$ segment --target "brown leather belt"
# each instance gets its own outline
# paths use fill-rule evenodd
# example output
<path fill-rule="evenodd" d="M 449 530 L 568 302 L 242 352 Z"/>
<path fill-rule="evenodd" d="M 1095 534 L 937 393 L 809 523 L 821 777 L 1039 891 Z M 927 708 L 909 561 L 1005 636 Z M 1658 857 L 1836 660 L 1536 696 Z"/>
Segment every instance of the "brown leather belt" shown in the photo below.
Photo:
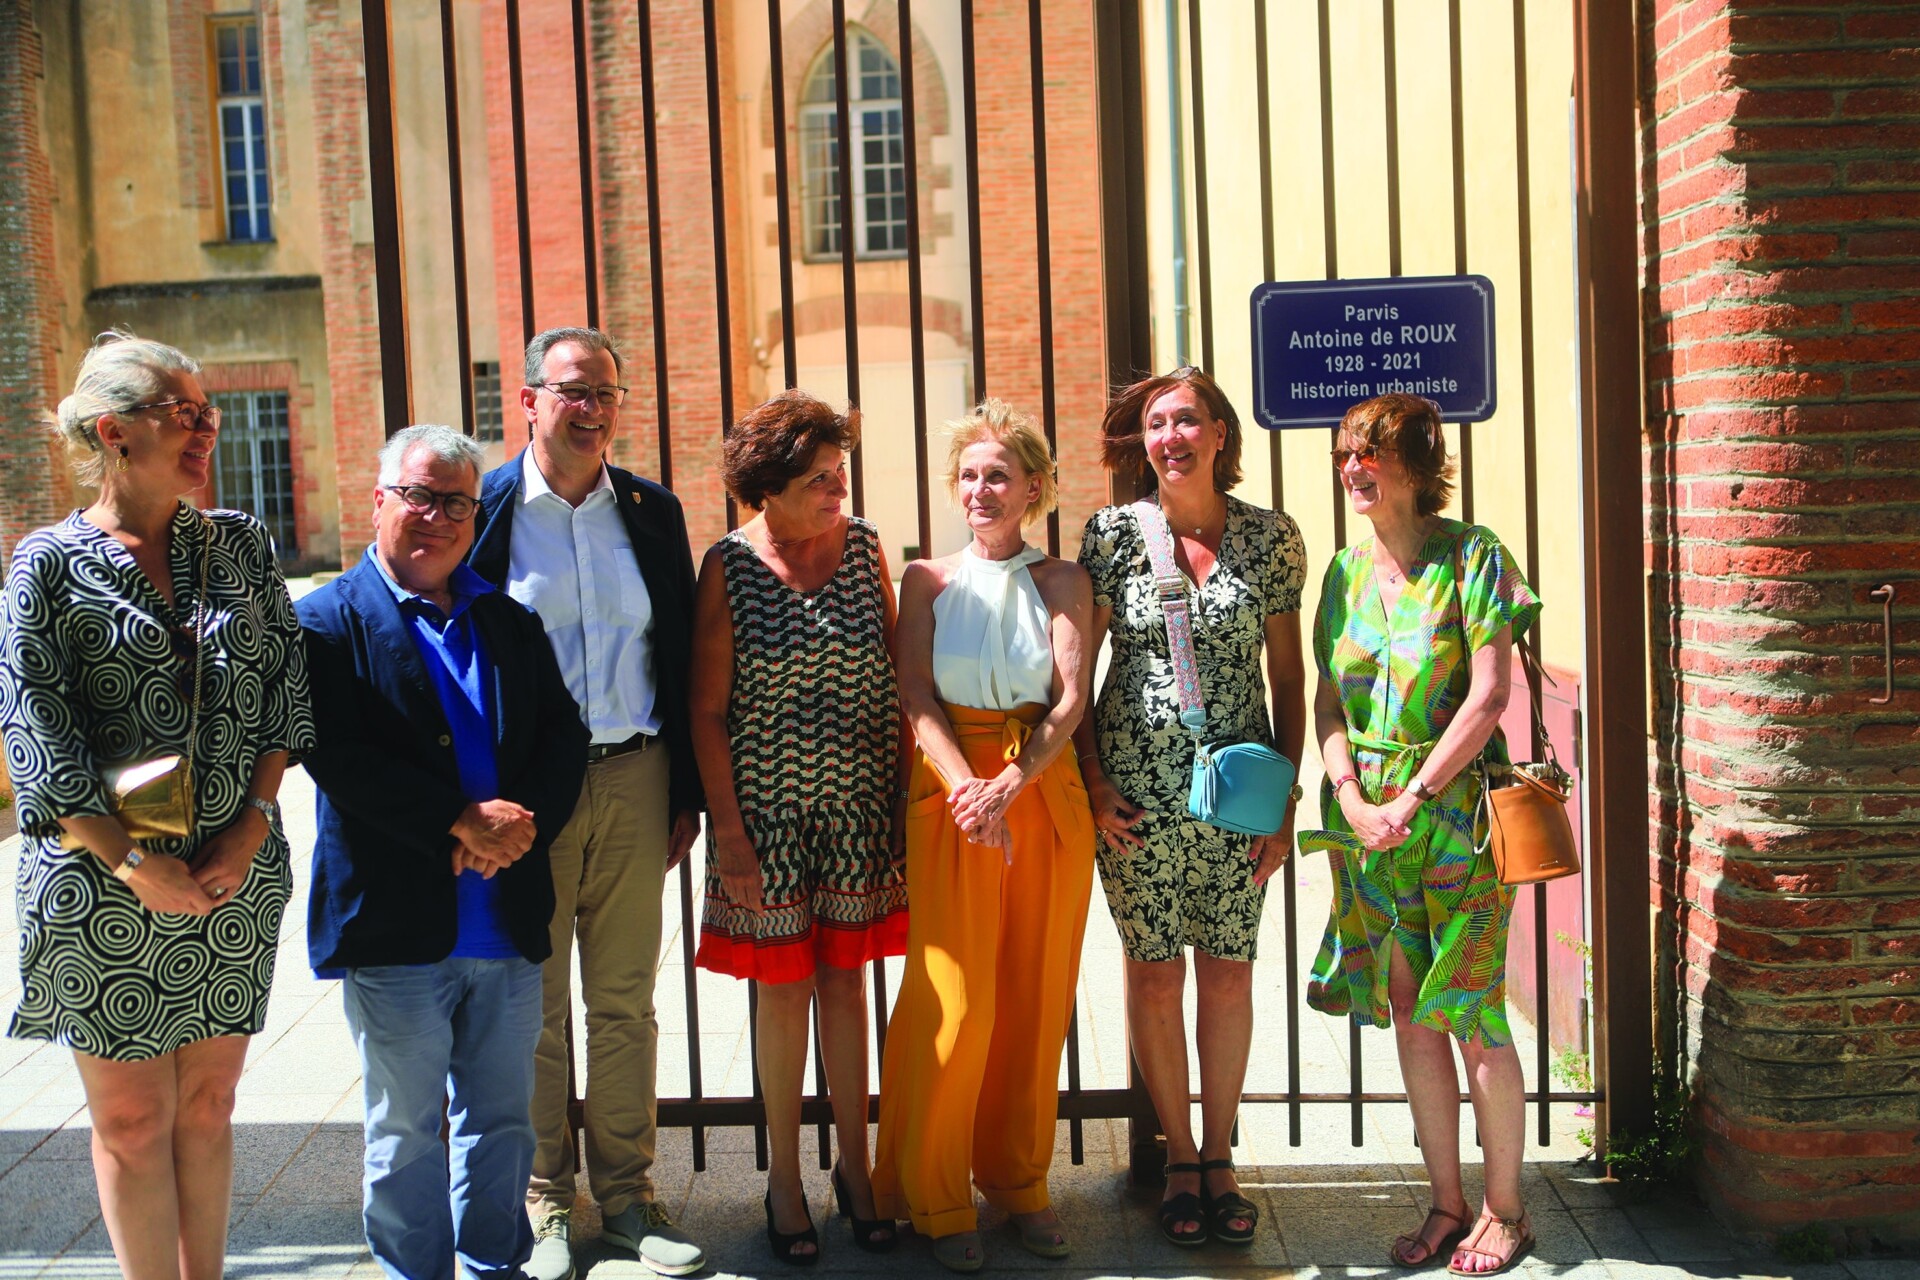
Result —
<path fill-rule="evenodd" d="M 628 739 L 618 743 L 600 744 L 590 744 L 587 750 L 587 760 L 590 765 L 627 754 L 646 751 L 656 742 L 656 735 L 644 733 L 637 733 Z"/>

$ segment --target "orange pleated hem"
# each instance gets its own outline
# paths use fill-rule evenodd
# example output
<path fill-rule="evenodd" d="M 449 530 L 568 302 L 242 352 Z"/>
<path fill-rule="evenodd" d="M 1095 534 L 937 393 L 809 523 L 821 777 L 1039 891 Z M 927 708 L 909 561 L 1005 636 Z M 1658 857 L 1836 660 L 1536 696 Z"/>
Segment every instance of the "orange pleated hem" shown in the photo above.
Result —
<path fill-rule="evenodd" d="M 773 984 L 792 982 L 811 977 L 821 965 L 854 970 L 876 959 L 906 954 L 909 912 L 899 909 L 882 920 L 857 930 L 822 927 L 817 923 L 807 937 L 763 940 L 745 936 L 731 936 L 704 929 L 696 956 L 696 967 L 735 977 Z"/>

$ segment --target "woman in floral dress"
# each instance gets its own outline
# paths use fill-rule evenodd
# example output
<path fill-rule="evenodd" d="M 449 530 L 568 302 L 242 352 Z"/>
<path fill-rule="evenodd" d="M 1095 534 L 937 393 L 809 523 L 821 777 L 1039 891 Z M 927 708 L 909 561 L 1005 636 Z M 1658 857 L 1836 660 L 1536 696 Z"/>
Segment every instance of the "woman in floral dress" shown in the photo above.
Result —
<path fill-rule="evenodd" d="M 1234 834 L 1193 819 L 1186 808 L 1196 736 L 1182 726 L 1165 622 L 1137 511 L 1119 505 L 1098 511 L 1086 526 L 1079 557 L 1094 584 L 1094 652 L 1105 634 L 1113 640 L 1109 672 L 1092 717 L 1075 736 L 1098 831 L 1101 879 L 1125 950 L 1128 1020 L 1134 1051 L 1168 1143 L 1168 1188 L 1159 1215 L 1162 1234 L 1175 1245 L 1252 1242 L 1258 1209 L 1239 1192 L 1229 1149 L 1252 1037 L 1252 968 L 1267 882 L 1291 850 L 1293 804 L 1279 833 L 1261 838 Z M 1297 761 L 1305 730 L 1304 663 L 1298 613 L 1306 566 L 1303 542 L 1291 518 L 1228 496 L 1240 477 L 1239 419 L 1213 379 L 1191 367 L 1136 383 L 1112 399 L 1103 423 L 1103 461 L 1124 480 L 1150 488 L 1169 525 L 1191 610 L 1194 648 L 1204 694 L 1207 742 L 1260 742 Z M 1196 1143 L 1190 1117 L 1191 1086 L 1182 1009 L 1188 948 L 1195 952 L 1203 1131 Z M 1272 711 L 1262 692 L 1262 661 Z"/>
<path fill-rule="evenodd" d="M 1396 1239 L 1389 1258 L 1402 1267 L 1421 1267 L 1449 1255 L 1452 1272 L 1484 1276 L 1511 1267 L 1533 1244 L 1518 1189 L 1524 1124 L 1524 1088 L 1504 1009 L 1504 962 L 1513 891 L 1499 882 L 1489 853 L 1475 850 L 1475 814 L 1483 787 L 1475 761 L 1485 749 L 1493 766 L 1507 763 L 1498 724 L 1509 695 L 1512 644 L 1541 608 L 1506 548 L 1485 528 L 1442 518 L 1453 474 L 1436 405 L 1416 397 L 1390 394 L 1354 407 L 1343 420 L 1334 459 L 1354 511 L 1370 520 L 1375 536 L 1340 552 L 1327 570 L 1313 637 L 1319 676 L 1314 722 L 1328 776 L 1322 806 L 1329 831 L 1302 835 L 1302 850 L 1328 850 L 1336 888 L 1330 923 L 1309 983 L 1308 1002 L 1321 1011 L 1395 1029 L 1400 1064 L 1432 1189 L 1432 1209 L 1419 1229 Z M 1459 1166 L 1458 1089 L 1452 1043 L 1464 1058 L 1485 1161 L 1485 1204 L 1477 1223 L 1469 1220 Z"/>

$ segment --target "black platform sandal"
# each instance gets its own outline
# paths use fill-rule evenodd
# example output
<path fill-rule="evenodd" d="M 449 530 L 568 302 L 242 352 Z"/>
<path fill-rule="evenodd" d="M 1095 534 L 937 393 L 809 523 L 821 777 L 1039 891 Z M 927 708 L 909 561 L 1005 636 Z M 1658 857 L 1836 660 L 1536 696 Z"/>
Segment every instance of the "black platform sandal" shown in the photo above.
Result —
<path fill-rule="evenodd" d="M 803 1193 L 803 1210 L 807 1213 L 809 1225 L 803 1232 L 785 1233 L 776 1230 L 770 1190 L 763 1199 L 767 1221 L 766 1232 L 772 1254 L 777 1260 L 792 1266 L 806 1267 L 815 1265 L 819 1258 L 818 1235 Z M 815 1247 L 811 1253 L 794 1254 L 793 1247 L 803 1243 L 811 1244 Z"/>
<path fill-rule="evenodd" d="M 897 1243 L 898 1235 L 896 1221 L 887 1218 L 863 1219 L 855 1215 L 852 1199 L 837 1161 L 832 1169 L 831 1180 L 840 1214 L 849 1220 L 854 1241 L 861 1250 L 876 1253 L 891 1252 Z"/>
<path fill-rule="evenodd" d="M 1233 1246 L 1247 1246 L 1253 1241 L 1257 1229 L 1259 1208 L 1237 1191 L 1229 1192 L 1217 1197 L 1207 1193 L 1205 1176 L 1208 1171 L 1224 1169 L 1230 1171 L 1234 1168 L 1232 1159 L 1203 1160 L 1198 1167 L 1202 1173 L 1201 1194 L 1214 1241 Z M 1241 1230 L 1229 1225 L 1236 1220 L 1245 1220 L 1248 1225 Z"/>
<path fill-rule="evenodd" d="M 1168 1241 L 1183 1248 L 1197 1247 L 1206 1244 L 1210 1239 L 1205 1206 L 1201 1196 L 1191 1192 L 1181 1192 L 1164 1199 L 1157 1210 L 1160 1231 Z M 1204 1173 L 1202 1164 L 1190 1162 L 1166 1164 L 1164 1173 L 1170 1177 L 1175 1174 L 1190 1173 L 1201 1174 L 1204 1193 Z M 1190 1233 L 1176 1232 L 1175 1225 L 1183 1223 L 1196 1223 L 1199 1229 Z"/>

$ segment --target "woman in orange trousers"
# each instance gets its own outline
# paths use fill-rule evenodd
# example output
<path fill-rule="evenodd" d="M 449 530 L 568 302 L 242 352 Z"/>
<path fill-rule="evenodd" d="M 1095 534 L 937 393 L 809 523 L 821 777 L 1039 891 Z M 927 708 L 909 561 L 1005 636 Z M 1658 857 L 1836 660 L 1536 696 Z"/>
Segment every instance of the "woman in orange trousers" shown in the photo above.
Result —
<path fill-rule="evenodd" d="M 1072 1008 L 1093 867 L 1094 826 L 1070 737 L 1089 700 L 1090 582 L 1084 570 L 1025 544 L 1022 530 L 1054 507 L 1053 467 L 1044 438 L 1031 419 L 991 399 L 955 425 L 947 477 L 973 535 L 969 546 L 943 559 L 914 562 L 904 574 L 895 656 L 903 704 L 919 744 L 907 797 L 906 833 L 909 934 L 905 976 L 886 1039 L 874 1188 L 879 1214 L 910 1218 L 917 1233 L 932 1238 L 934 1258 L 954 1271 L 978 1271 L 984 1260 L 972 1188 L 1007 1214 L 1022 1246 L 1046 1257 L 1064 1257 L 1070 1248 L 1046 1187 L 1057 1118 L 1057 1075 Z"/>

